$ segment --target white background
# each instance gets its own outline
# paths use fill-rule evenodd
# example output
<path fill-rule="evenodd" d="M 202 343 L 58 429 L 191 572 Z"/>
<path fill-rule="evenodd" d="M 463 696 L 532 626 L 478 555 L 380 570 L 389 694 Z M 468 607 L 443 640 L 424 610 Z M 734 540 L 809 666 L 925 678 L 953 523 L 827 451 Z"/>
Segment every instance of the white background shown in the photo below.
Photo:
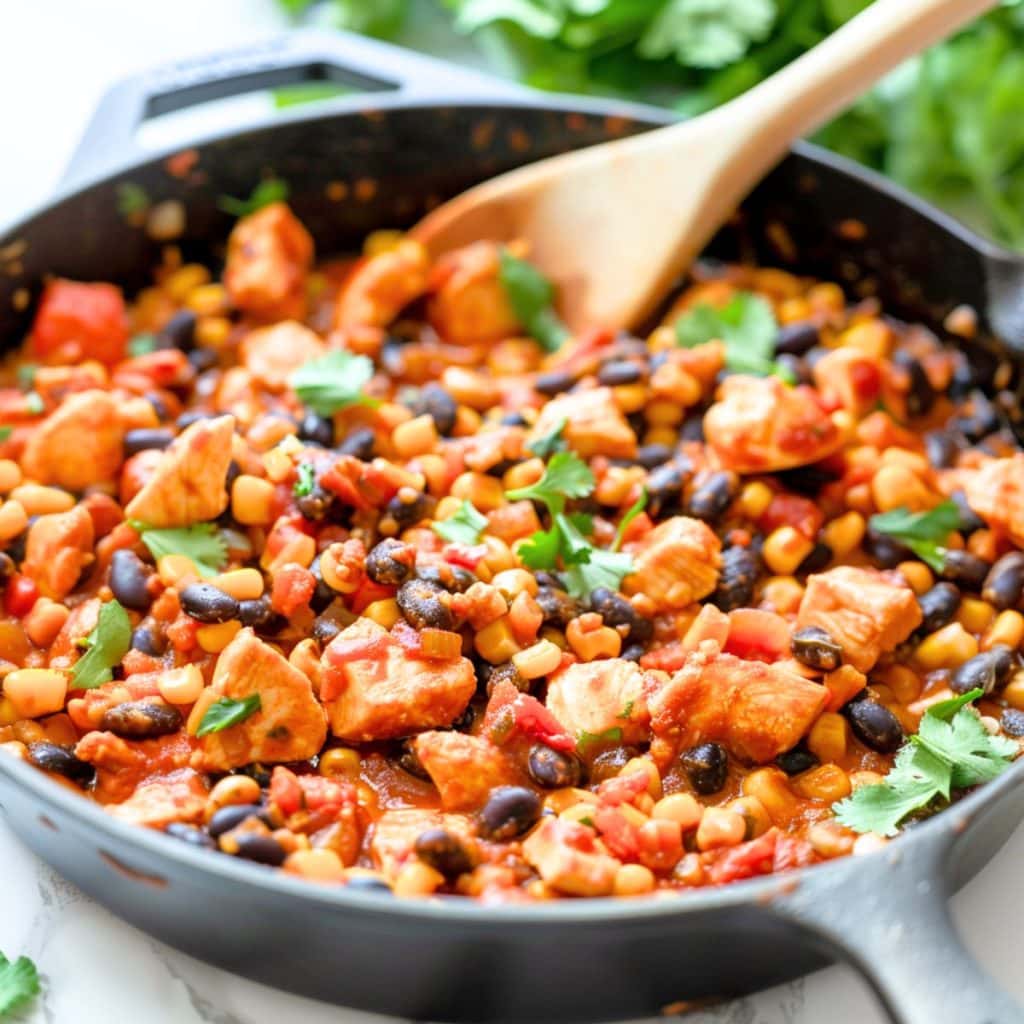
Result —
<path fill-rule="evenodd" d="M 0 225 L 11 222 L 50 197 L 82 129 L 104 88 L 117 77 L 179 57 L 254 42 L 286 27 L 272 0 L 0 0 Z M 46 995 L 23 1019 L 34 1024 L 282 1024 L 356 1024 L 372 1018 L 279 994 L 204 966 L 158 944 L 116 920 L 50 872 L 19 845 L 0 818 L 0 948 L 6 955 L 31 954 L 44 974 Z M 968 941 L 993 974 L 1024 1001 L 1024 977 L 1020 970 L 1020 920 L 1024 906 L 1020 882 L 1024 832 L 1019 830 L 1010 844 L 954 904 Z M 882 1020 L 869 995 L 847 970 L 835 968 L 802 982 L 689 1018 L 697 1024 L 873 1024 Z M 913 941 L 913 922 L 908 922 L 909 941 Z"/>

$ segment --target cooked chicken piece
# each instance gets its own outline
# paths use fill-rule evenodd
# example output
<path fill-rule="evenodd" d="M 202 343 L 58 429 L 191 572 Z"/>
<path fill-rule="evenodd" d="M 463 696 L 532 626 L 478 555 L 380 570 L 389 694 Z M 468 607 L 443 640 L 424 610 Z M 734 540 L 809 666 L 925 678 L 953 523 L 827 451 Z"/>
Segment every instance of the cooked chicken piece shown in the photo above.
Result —
<path fill-rule="evenodd" d="M 426 251 L 419 243 L 407 239 L 400 242 L 393 248 L 359 261 L 342 286 L 335 309 L 335 327 L 344 330 L 360 327 L 384 327 L 390 324 L 407 305 L 424 294 L 428 283 L 429 261 Z"/>
<path fill-rule="evenodd" d="M 634 551 L 634 572 L 622 581 L 622 591 L 628 595 L 642 593 L 654 601 L 660 611 L 679 610 L 712 593 L 717 585 L 721 546 L 719 539 L 705 522 L 687 517 L 675 516 L 660 524 L 643 538 Z"/>
<path fill-rule="evenodd" d="M 607 853 L 597 841 L 594 830 L 582 824 L 546 816 L 523 843 L 523 857 L 537 870 L 545 884 L 559 893 L 577 896 L 606 896 L 612 892 L 616 872 L 621 866 L 621 862 Z"/>
<path fill-rule="evenodd" d="M 667 765 L 678 751 L 709 741 L 721 742 L 738 758 L 764 764 L 793 747 L 805 734 L 823 709 L 829 693 L 822 685 L 807 680 L 778 665 L 747 661 L 728 654 L 720 654 L 714 641 L 704 641 L 699 650 L 688 655 L 686 664 L 660 689 L 649 698 L 653 731 L 658 741 L 650 749 L 658 764 Z"/>
<path fill-rule="evenodd" d="M 420 734 L 414 742 L 417 756 L 441 795 L 442 808 L 449 811 L 479 810 L 486 801 L 491 789 L 498 786 L 519 784 L 523 782 L 521 774 L 507 754 L 487 740 L 455 731 L 434 731 Z"/>
<path fill-rule="evenodd" d="M 93 562 L 94 529 L 91 517 L 80 504 L 67 512 L 42 515 L 29 527 L 22 572 L 35 581 L 42 596 L 60 600 L 75 587 L 84 568 Z"/>
<path fill-rule="evenodd" d="M 472 663 L 463 656 L 450 661 L 425 660 L 417 658 L 384 629 L 369 619 L 361 618 L 337 635 L 324 651 L 322 662 L 324 670 L 320 696 L 327 708 L 333 734 L 345 740 L 365 742 L 402 736 L 418 731 L 448 726 L 464 711 L 477 686 Z"/>
<path fill-rule="evenodd" d="M 191 425 L 163 452 L 150 477 L 125 508 L 126 518 L 137 519 L 150 526 L 160 528 L 186 526 L 215 519 L 225 510 L 229 500 L 225 482 L 232 455 L 232 440 L 235 422 L 232 416 L 222 416 L 214 419 L 200 420 Z"/>
<path fill-rule="evenodd" d="M 372 827 L 369 851 L 374 865 L 387 877 L 393 879 L 403 864 L 414 855 L 413 850 L 416 839 L 421 833 L 434 828 L 442 828 L 472 844 L 475 840 L 475 826 L 467 816 L 459 814 L 444 814 L 434 811 L 409 808 L 386 810 Z"/>
<path fill-rule="evenodd" d="M 96 770 L 95 798 L 101 803 L 123 803 L 140 785 L 188 777 L 192 774 L 188 766 L 191 750 L 191 739 L 180 732 L 148 740 L 126 740 L 106 731 L 93 731 L 85 734 L 75 747 L 75 754 L 79 759 L 95 766 Z"/>
<path fill-rule="evenodd" d="M 207 802 L 207 791 L 199 775 L 193 771 L 185 769 L 176 778 L 143 784 L 123 803 L 106 805 L 107 812 L 117 818 L 134 824 L 161 830 L 173 822 L 197 823 L 202 820 Z"/>
<path fill-rule="evenodd" d="M 573 664 L 552 678 L 547 689 L 546 706 L 569 734 L 577 738 L 583 733 L 599 735 L 614 729 L 621 729 L 623 743 L 638 743 L 648 739 L 650 715 L 647 706 L 646 692 L 650 687 L 646 675 L 636 663 L 615 658 Z"/>
<path fill-rule="evenodd" d="M 817 626 L 825 630 L 842 646 L 844 661 L 863 673 L 870 670 L 882 654 L 893 650 L 909 636 L 922 620 L 922 613 L 913 591 L 902 582 L 875 570 L 848 566 L 841 566 L 808 578 L 798 613 L 796 627 Z"/>
<path fill-rule="evenodd" d="M 965 493 L 971 509 L 984 519 L 991 529 L 1006 536 L 1019 546 L 1024 546 L 1024 454 L 1017 454 L 1011 457 L 990 460 L 968 476 L 965 485 Z"/>
<path fill-rule="evenodd" d="M 115 477 L 122 463 L 124 429 L 118 414 L 118 405 L 108 392 L 97 390 L 88 390 L 68 397 L 33 433 L 22 456 L 22 467 L 26 476 L 43 484 L 54 484 L 73 491 L 81 491 L 91 484 Z"/>
<path fill-rule="evenodd" d="M 841 347 L 830 351 L 815 363 L 813 370 L 814 383 L 823 396 L 835 398 L 841 406 L 859 417 L 872 410 L 878 402 L 882 384 L 882 361 L 878 358 L 851 347 Z"/>
<path fill-rule="evenodd" d="M 488 344 L 517 335 L 522 329 L 508 299 L 505 289 L 500 280 L 500 249 L 494 242 L 480 241 L 443 255 L 438 261 L 430 278 L 431 298 L 428 307 L 428 316 L 433 326 L 446 341 L 455 344 Z"/>
<path fill-rule="evenodd" d="M 637 448 L 636 436 L 616 402 L 611 388 L 599 387 L 592 389 L 559 396 L 551 400 L 542 408 L 531 433 L 529 444 L 553 432 L 564 422 L 563 437 L 570 448 L 585 458 L 595 455 L 603 455 L 613 458 L 634 458 Z"/>
<path fill-rule="evenodd" d="M 708 410 L 704 418 L 705 438 L 723 467 L 742 473 L 760 473 L 790 468 L 818 461 L 838 450 L 843 442 L 842 432 L 822 404 L 814 389 L 807 387 L 788 387 L 777 377 L 760 378 L 734 374 L 727 378 L 719 390 L 718 400 Z"/>
<path fill-rule="evenodd" d="M 306 363 L 320 357 L 326 353 L 326 346 L 316 333 L 296 321 L 285 321 L 274 325 L 256 329 L 249 333 L 242 342 L 239 350 L 240 360 L 259 383 L 269 390 L 280 391 L 285 389 L 293 372 Z"/>
<path fill-rule="evenodd" d="M 224 282 L 234 306 L 261 320 L 301 319 L 306 311 L 306 282 L 313 260 L 313 242 L 311 236 L 283 202 L 277 202 L 239 220 L 229 237 Z"/>
<path fill-rule="evenodd" d="M 309 679 L 275 649 L 257 638 L 250 628 L 238 633 L 218 657 L 210 689 L 216 697 L 240 701 L 254 694 L 260 695 L 260 708 L 244 721 L 201 738 L 191 764 L 199 770 L 224 771 L 254 762 L 273 763 L 306 760 L 319 752 L 326 737 L 326 714 L 314 696 Z"/>

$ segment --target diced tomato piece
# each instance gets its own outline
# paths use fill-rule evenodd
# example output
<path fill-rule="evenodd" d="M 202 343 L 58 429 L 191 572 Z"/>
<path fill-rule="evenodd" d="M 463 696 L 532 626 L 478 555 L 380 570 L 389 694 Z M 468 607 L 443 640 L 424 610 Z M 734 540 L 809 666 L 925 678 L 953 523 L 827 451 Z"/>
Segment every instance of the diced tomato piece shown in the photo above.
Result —
<path fill-rule="evenodd" d="M 57 279 L 46 286 L 37 311 L 30 338 L 32 351 L 41 361 L 69 363 L 91 358 L 112 366 L 124 357 L 129 334 L 124 300 L 120 289 L 107 283 L 86 283 Z"/>
<path fill-rule="evenodd" d="M 725 851 L 708 867 L 708 876 L 713 884 L 724 884 L 772 872 L 779 833 L 777 828 L 771 828 L 760 837 Z"/>
<path fill-rule="evenodd" d="M 598 806 L 593 813 L 592 818 L 601 835 L 601 839 L 612 855 L 624 861 L 638 861 L 640 854 L 639 828 L 628 820 L 618 808 L 606 806 Z"/>
<path fill-rule="evenodd" d="M 790 628 L 786 620 L 775 613 L 760 609 L 742 608 L 729 612 L 730 627 L 724 651 L 747 660 L 773 662 L 784 656 L 788 649 L 790 636 Z"/>
<path fill-rule="evenodd" d="M 166 635 L 175 649 L 186 654 L 198 647 L 197 632 L 202 624 L 187 614 L 180 613 L 176 619 L 166 627 Z"/>
<path fill-rule="evenodd" d="M 766 534 L 781 526 L 789 525 L 810 539 L 815 537 L 824 520 L 824 514 L 815 502 L 802 496 L 785 493 L 779 493 L 774 495 L 766 509 L 758 519 L 758 525 Z"/>
<path fill-rule="evenodd" d="M 815 863 L 817 859 L 812 846 L 808 841 L 793 836 L 779 835 L 774 852 L 772 872 L 779 872 L 807 866 Z"/>
<path fill-rule="evenodd" d="M 616 776 L 606 780 L 600 784 L 598 791 L 600 802 L 605 805 L 614 806 L 624 803 L 631 803 L 641 794 L 648 790 L 650 780 L 648 774 L 645 770 L 639 770 L 623 776 Z"/>
<path fill-rule="evenodd" d="M 482 560 L 488 555 L 490 549 L 484 544 L 473 545 L 457 542 L 446 544 L 443 550 L 443 555 L 446 561 L 450 564 L 463 567 L 474 571 Z"/>
<path fill-rule="evenodd" d="M 16 617 L 20 618 L 28 614 L 35 604 L 39 596 L 39 591 L 34 581 L 25 575 L 14 575 L 8 582 L 4 597 L 4 606 L 7 613 Z"/>
<path fill-rule="evenodd" d="M 271 606 L 277 612 L 288 618 L 311 600 L 316 589 L 316 579 L 310 571 L 297 563 L 287 563 L 274 574 L 271 596 Z"/>
<path fill-rule="evenodd" d="M 575 751 L 576 742 L 540 701 L 526 694 L 520 693 L 511 682 L 501 681 L 494 688 L 486 709 L 481 733 L 497 745 L 504 745 L 516 735 L 541 742 L 554 749 L 564 752 Z"/>
<path fill-rule="evenodd" d="M 275 803 L 285 816 L 291 815 L 301 808 L 303 801 L 304 792 L 297 776 L 287 768 L 279 765 L 273 769 L 269 791 L 270 800 Z"/>
<path fill-rule="evenodd" d="M 674 642 L 665 645 L 643 655 L 640 660 L 641 668 L 660 670 L 672 673 L 678 671 L 686 662 L 688 650 L 682 643 Z"/>
<path fill-rule="evenodd" d="M 364 577 L 349 599 L 349 605 L 354 614 L 360 614 L 370 605 L 376 602 L 394 597 L 396 591 L 396 587 L 377 583 L 368 577 Z"/>
<path fill-rule="evenodd" d="M 343 782 L 317 775 L 304 775 L 297 778 L 303 794 L 306 810 L 315 811 L 327 808 L 340 809 L 344 804 L 353 800 L 355 795 L 354 787 L 349 783 Z"/>

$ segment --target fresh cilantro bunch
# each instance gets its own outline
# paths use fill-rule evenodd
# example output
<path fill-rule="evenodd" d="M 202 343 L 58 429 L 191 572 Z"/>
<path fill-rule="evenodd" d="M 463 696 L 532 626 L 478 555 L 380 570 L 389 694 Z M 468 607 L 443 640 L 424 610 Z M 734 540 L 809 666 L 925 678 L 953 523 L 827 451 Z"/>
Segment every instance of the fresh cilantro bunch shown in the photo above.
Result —
<path fill-rule="evenodd" d="M 950 499 L 927 511 L 914 513 L 903 507 L 872 516 L 868 524 L 875 530 L 901 542 L 935 571 L 943 572 L 947 549 L 943 546 L 950 534 L 961 527 L 961 516 L 957 505 Z"/>
<path fill-rule="evenodd" d="M 922 717 L 917 734 L 911 736 L 898 753 L 893 767 L 882 783 L 859 788 L 850 796 L 834 805 L 834 812 L 839 822 L 858 832 L 873 832 L 888 836 L 895 835 L 904 819 L 913 814 L 934 809 L 949 800 L 953 791 L 965 789 L 991 780 L 1007 769 L 1019 751 L 1018 744 L 1009 738 L 990 735 L 969 705 L 984 694 L 980 688 L 931 706 Z"/>

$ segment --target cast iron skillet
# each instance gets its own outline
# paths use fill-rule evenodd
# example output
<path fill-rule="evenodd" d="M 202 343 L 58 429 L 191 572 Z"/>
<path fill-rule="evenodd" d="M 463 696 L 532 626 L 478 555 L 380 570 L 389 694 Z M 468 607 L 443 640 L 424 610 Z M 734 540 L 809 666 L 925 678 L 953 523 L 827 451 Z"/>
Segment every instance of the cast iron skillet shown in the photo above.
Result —
<path fill-rule="evenodd" d="M 897 1024 L 1023 1024 L 1024 1014 L 981 970 L 952 929 L 946 897 L 987 862 L 1024 814 L 1024 763 L 874 855 L 664 900 L 581 900 L 526 907 L 490 907 L 456 899 L 420 902 L 308 884 L 244 861 L 191 849 L 179 841 L 113 820 L 93 804 L 15 759 L 0 758 L 0 795 L 13 827 L 32 850 L 118 915 L 183 951 L 264 983 L 360 1009 L 428 1020 L 566 1022 L 638 1017 L 710 998 L 748 993 L 843 958 L 862 973 Z M 144 284 L 160 248 L 117 210 L 126 182 L 141 186 L 154 201 L 179 199 L 188 211 L 183 247 L 188 257 L 216 260 L 232 221 L 215 207 L 218 194 L 243 196 L 270 171 L 290 183 L 293 204 L 323 253 L 351 249 L 374 227 L 412 223 L 429 205 L 503 169 L 552 153 L 657 125 L 667 117 L 657 110 L 538 95 L 364 39 L 300 34 L 245 52 L 174 67 L 116 87 L 103 102 L 73 163 L 72 182 L 58 198 L 0 238 L 0 337 L 16 345 L 44 274 L 120 282 L 130 289 Z M 721 257 L 755 257 L 842 281 L 853 294 L 877 293 L 892 311 L 934 325 L 957 303 L 971 303 L 981 314 L 982 340 L 971 359 L 982 383 L 989 382 L 1007 348 L 1024 346 L 1021 270 L 1015 260 L 889 184 L 811 147 L 799 146 L 758 189 L 712 250 Z M 142 119 L 210 98 L 307 79 L 338 80 L 364 91 L 324 107 L 295 108 L 254 129 L 194 142 L 194 157 L 171 164 L 142 155 L 133 134 Z M 853 217 L 867 226 L 866 236 L 839 227 Z M 1004 348 L 984 340 L 994 331 L 1003 336 Z"/>

